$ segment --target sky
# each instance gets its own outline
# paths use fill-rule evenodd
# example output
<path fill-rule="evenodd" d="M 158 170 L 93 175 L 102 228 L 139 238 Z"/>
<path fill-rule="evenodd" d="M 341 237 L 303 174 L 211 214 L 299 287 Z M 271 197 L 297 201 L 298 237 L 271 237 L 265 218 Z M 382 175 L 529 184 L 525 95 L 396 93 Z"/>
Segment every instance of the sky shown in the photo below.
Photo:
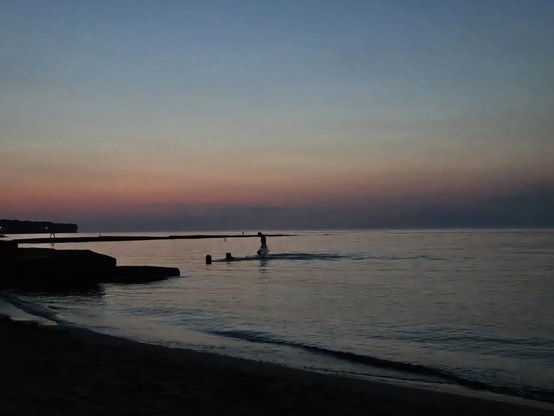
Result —
<path fill-rule="evenodd" d="M 550 0 L 371 0 L 238 0 L 95 0 L 0 0 L 0 218 L 78 223 L 81 231 L 117 231 L 393 227 L 554 226 L 554 2 Z"/>

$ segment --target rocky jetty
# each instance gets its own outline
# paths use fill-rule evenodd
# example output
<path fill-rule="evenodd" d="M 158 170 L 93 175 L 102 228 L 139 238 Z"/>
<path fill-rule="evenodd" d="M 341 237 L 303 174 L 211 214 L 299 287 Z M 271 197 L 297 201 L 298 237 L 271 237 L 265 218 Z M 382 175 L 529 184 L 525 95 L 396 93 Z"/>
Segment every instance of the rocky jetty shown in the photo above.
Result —
<path fill-rule="evenodd" d="M 141 283 L 162 280 L 172 276 L 179 276 L 181 272 L 177 268 L 146 266 L 118 266 L 115 258 L 88 250 L 62 250 L 39 248 L 19 248 L 16 242 L 10 241 L 0 241 L 0 289 L 11 288 L 38 289 L 42 290 L 71 288 L 76 287 L 87 287 L 101 283 Z"/>
<path fill-rule="evenodd" d="M 167 279 L 169 277 L 180 276 L 180 271 L 178 268 L 153 266 L 117 266 L 113 275 L 104 279 L 102 283 L 140 283 L 156 281 Z"/>

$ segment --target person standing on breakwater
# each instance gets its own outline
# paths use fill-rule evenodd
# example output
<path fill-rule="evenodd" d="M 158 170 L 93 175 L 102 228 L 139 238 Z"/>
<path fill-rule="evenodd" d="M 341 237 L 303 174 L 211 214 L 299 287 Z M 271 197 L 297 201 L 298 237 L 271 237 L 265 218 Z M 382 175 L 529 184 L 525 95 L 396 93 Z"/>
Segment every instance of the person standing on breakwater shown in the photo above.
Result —
<path fill-rule="evenodd" d="M 269 250 L 266 243 L 266 236 L 260 232 L 259 231 L 257 235 L 260 237 L 261 242 L 261 246 L 259 250 L 257 252 L 258 255 L 262 255 L 263 256 L 268 254 Z"/>

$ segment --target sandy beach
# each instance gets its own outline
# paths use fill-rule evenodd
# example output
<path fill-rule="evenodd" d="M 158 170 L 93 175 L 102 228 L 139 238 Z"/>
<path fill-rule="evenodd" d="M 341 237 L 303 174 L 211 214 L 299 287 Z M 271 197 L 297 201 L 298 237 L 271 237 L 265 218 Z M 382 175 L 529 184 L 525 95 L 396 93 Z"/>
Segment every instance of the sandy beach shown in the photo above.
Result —
<path fill-rule="evenodd" d="M 554 414 L 551 410 L 498 401 L 328 375 L 324 375 L 262 363 L 185 350 L 179 350 L 144 344 L 78 329 L 58 326 L 41 326 L 31 322 L 15 322 L 4 316 L 0 320 L 0 356 L 2 372 L 0 394 L 0 415 L 118 415 L 122 414 L 169 415 L 279 415 L 288 414 L 311 415 L 547 415 Z"/>

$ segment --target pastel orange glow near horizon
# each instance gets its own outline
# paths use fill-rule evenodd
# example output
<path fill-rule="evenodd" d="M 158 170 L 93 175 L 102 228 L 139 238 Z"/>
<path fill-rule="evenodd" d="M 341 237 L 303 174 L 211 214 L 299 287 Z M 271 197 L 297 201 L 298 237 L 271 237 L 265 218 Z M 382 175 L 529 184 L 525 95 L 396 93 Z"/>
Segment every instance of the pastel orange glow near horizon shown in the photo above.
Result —
<path fill-rule="evenodd" d="M 317 227 L 317 212 L 321 212 L 321 225 L 330 226 L 342 213 L 353 216 L 377 206 L 404 206 L 409 218 L 411 206 L 464 204 L 471 200 L 476 204 L 531 192 L 550 193 L 554 186 L 554 103 L 552 1 L 535 1 L 532 5 L 509 0 L 500 8 L 472 0 L 461 6 L 432 1 L 433 7 L 416 9 L 384 2 L 315 2 L 243 3 L 214 9 L 202 2 L 151 4 L 124 0 L 116 4 L 36 2 L 8 3 L 0 18 L 0 162 L 0 218 L 78 221 L 88 228 L 117 226 L 127 216 L 164 225 L 189 226 L 206 211 L 241 213 L 245 225 L 251 209 L 282 209 L 299 227 L 306 218 Z M 286 225 L 286 220 L 267 217 L 252 220 L 252 227 Z M 214 217 L 205 217 L 201 226 L 218 229 Z"/>

